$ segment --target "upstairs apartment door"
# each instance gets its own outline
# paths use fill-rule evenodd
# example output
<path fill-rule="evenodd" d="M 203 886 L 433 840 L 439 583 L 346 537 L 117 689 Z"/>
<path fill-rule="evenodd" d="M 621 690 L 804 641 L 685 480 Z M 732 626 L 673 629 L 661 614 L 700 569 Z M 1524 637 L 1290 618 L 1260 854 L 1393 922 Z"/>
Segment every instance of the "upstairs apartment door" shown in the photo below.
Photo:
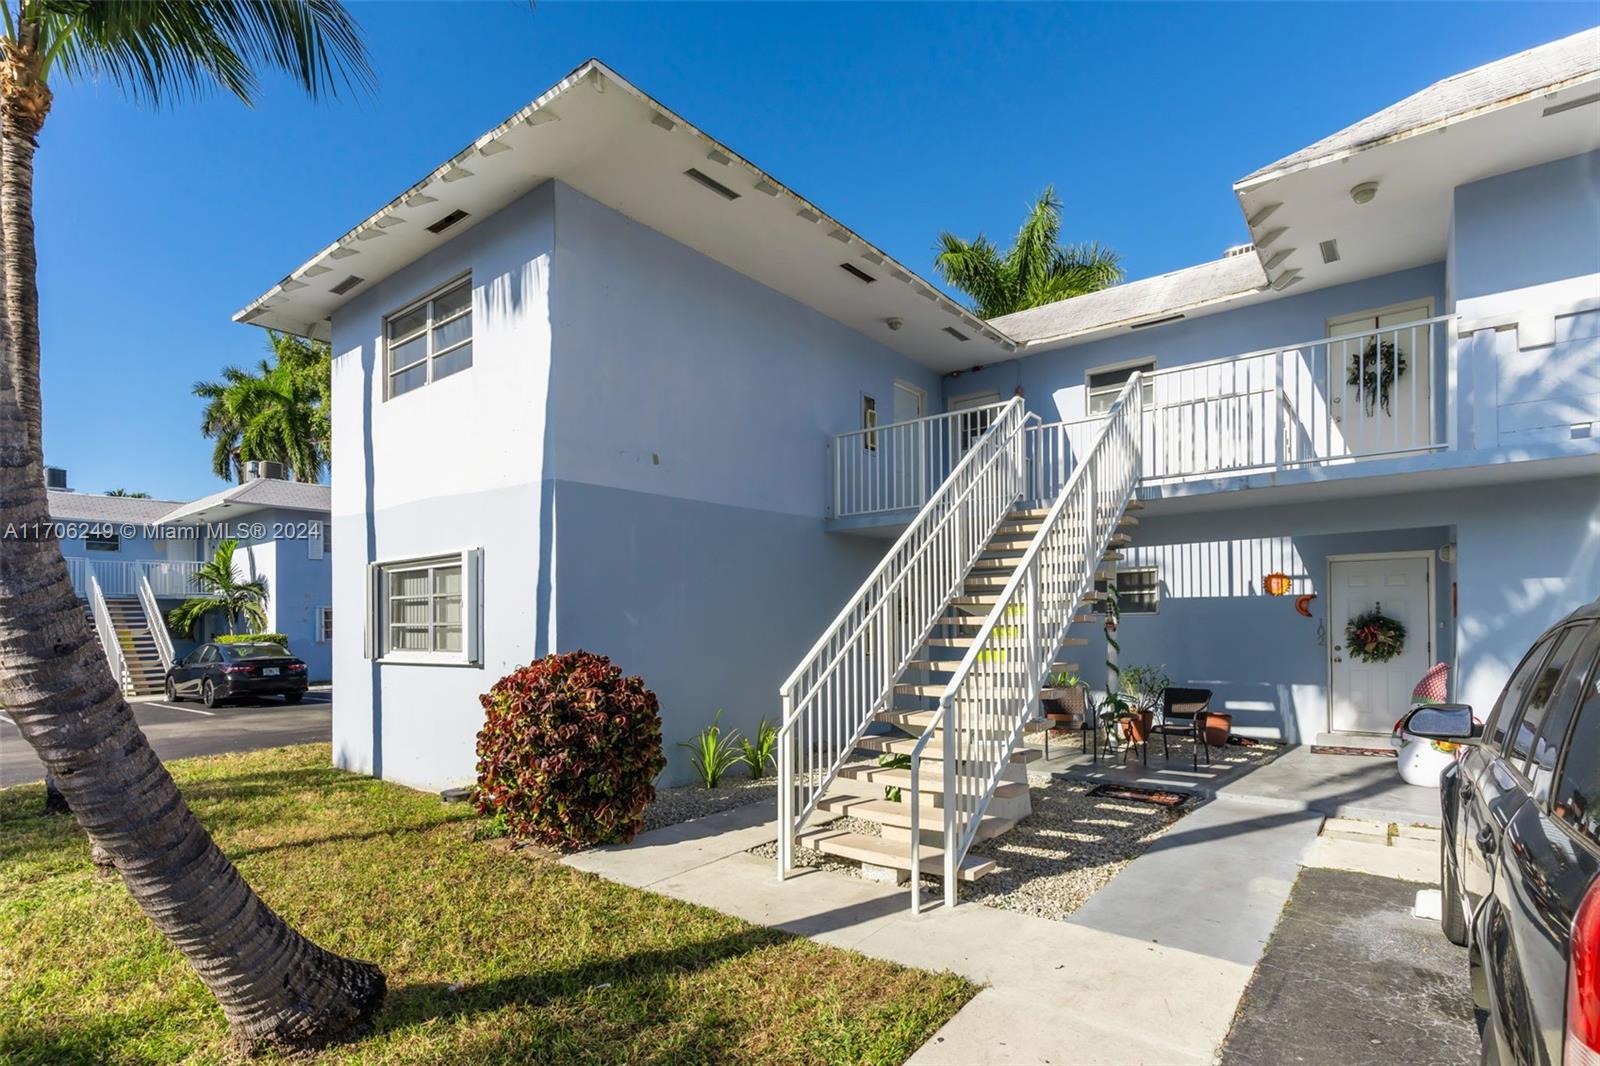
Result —
<path fill-rule="evenodd" d="M 1422 448 L 1432 443 L 1431 339 L 1433 326 L 1407 328 L 1406 324 L 1427 320 L 1432 314 L 1431 302 L 1423 301 L 1330 319 L 1326 336 L 1350 338 L 1328 344 L 1327 371 L 1332 423 L 1332 456 L 1380 454 Z"/>
<path fill-rule="evenodd" d="M 1328 641 L 1330 646 L 1329 727 L 1332 732 L 1389 734 L 1397 720 L 1410 708 L 1410 694 L 1432 662 L 1433 605 L 1431 552 L 1333 557 L 1329 561 Z M 1373 608 L 1404 626 L 1405 636 L 1400 653 L 1386 662 L 1363 662 L 1346 647 L 1347 623 Z"/>
<path fill-rule="evenodd" d="M 928 431 L 926 425 L 915 425 L 877 435 L 888 453 L 884 458 L 885 468 L 897 489 L 895 499 L 904 506 L 920 506 L 931 494 L 933 486 L 928 484 L 927 444 L 924 439 Z M 926 392 L 904 382 L 896 381 L 893 386 L 892 422 L 897 425 L 914 422 L 926 414 Z"/>

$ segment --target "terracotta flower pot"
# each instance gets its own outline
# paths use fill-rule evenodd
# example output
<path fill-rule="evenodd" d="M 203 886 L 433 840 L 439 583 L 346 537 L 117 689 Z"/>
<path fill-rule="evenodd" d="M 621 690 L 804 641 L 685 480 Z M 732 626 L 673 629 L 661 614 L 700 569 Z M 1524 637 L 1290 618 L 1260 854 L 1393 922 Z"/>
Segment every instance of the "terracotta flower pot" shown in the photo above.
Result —
<path fill-rule="evenodd" d="M 1211 712 L 1205 712 L 1197 716 L 1197 726 L 1207 745 L 1211 747 L 1222 747 L 1226 745 L 1231 732 L 1231 715 Z"/>
<path fill-rule="evenodd" d="M 1154 716 L 1153 712 L 1146 710 L 1120 720 L 1123 733 L 1125 738 L 1134 743 L 1145 743 L 1149 738 L 1153 724 Z"/>

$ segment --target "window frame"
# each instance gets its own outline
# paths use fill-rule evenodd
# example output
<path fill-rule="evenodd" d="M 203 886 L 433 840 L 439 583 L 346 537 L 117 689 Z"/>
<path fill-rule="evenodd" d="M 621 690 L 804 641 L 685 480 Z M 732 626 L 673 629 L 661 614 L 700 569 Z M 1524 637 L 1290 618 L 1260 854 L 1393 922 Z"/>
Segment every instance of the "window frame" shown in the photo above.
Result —
<path fill-rule="evenodd" d="M 1566 825 L 1568 831 L 1582 838 L 1592 847 L 1600 848 L 1600 836 L 1581 826 L 1574 818 L 1571 811 L 1562 814 L 1558 809 L 1570 796 L 1563 794 L 1562 788 L 1567 782 L 1568 759 L 1572 756 L 1581 721 L 1588 701 L 1583 697 L 1591 686 L 1600 686 L 1600 655 L 1593 655 L 1588 664 L 1588 671 L 1583 684 L 1576 694 L 1578 700 L 1561 741 L 1559 756 L 1550 778 L 1549 788 L 1540 805 L 1555 820 Z M 1600 702 L 1595 707 L 1600 710 Z"/>
<path fill-rule="evenodd" d="M 1152 409 L 1154 401 L 1154 381 L 1148 375 L 1158 370 L 1158 361 L 1153 355 L 1087 368 L 1084 375 L 1084 417 L 1089 418 L 1104 417 L 1126 383 L 1126 379 L 1115 384 L 1115 391 L 1111 395 L 1104 410 L 1098 412 L 1092 409 L 1097 392 L 1103 392 L 1113 386 L 1096 386 L 1091 382 L 1095 376 L 1125 371 L 1143 371 L 1147 376 L 1142 386 L 1145 409 Z"/>
<path fill-rule="evenodd" d="M 1514 715 L 1507 724 L 1506 732 L 1499 750 L 1503 761 L 1525 783 L 1532 785 L 1532 762 L 1537 754 L 1537 744 L 1557 700 L 1565 694 L 1567 678 L 1573 667 L 1581 663 L 1587 672 L 1587 659 L 1582 658 L 1594 628 L 1585 621 L 1559 627 L 1553 631 L 1548 650 L 1540 663 L 1532 684 L 1522 695 Z M 1540 719 L 1528 739 L 1529 751 L 1519 754 L 1516 747 L 1538 684 L 1551 669 L 1556 655 L 1574 636 L 1576 640 L 1570 656 L 1550 683 L 1549 691 L 1540 707 Z"/>
<path fill-rule="evenodd" d="M 1160 613 L 1161 594 L 1160 589 L 1161 578 L 1159 565 L 1155 564 L 1119 566 L 1113 574 L 1117 584 L 1119 615 L 1156 615 Z M 1130 574 L 1136 572 L 1150 572 L 1151 580 L 1148 589 L 1142 588 L 1125 590 L 1121 588 L 1121 580 L 1124 574 Z M 1150 605 L 1148 609 L 1137 608 L 1129 609 L 1127 597 L 1131 595 L 1149 595 Z"/>
<path fill-rule="evenodd" d="M 475 334 L 471 329 L 465 338 L 439 350 L 433 348 L 435 331 L 440 327 L 475 314 L 471 271 L 453 278 L 383 317 L 382 332 L 385 402 L 423 389 L 438 381 L 433 370 L 439 358 L 474 344 Z M 463 286 L 467 289 L 467 300 L 464 309 L 443 319 L 435 319 L 433 305 L 437 300 Z M 428 308 L 421 327 L 397 339 L 390 336 L 390 322 L 424 307 Z M 393 365 L 393 349 L 399 344 L 408 343 L 420 337 L 425 339 L 423 356 L 398 368 Z M 423 382 L 398 394 L 394 386 L 398 375 L 419 366 L 424 366 L 426 372 Z M 472 368 L 473 362 L 445 376 L 449 377 Z"/>
<path fill-rule="evenodd" d="M 870 452 L 876 452 L 878 448 L 877 434 L 878 420 L 877 404 L 874 396 L 864 392 L 861 395 L 861 409 L 862 437 L 864 450 Z"/>
<path fill-rule="evenodd" d="M 480 666 L 481 625 L 481 549 L 474 548 L 457 551 L 379 561 L 369 564 L 366 621 L 366 656 L 381 664 Z M 430 615 L 425 623 L 392 623 L 390 617 L 394 595 L 389 591 L 393 574 L 422 569 L 428 572 Z M 434 591 L 434 575 L 439 569 L 460 568 L 460 650 L 439 650 L 433 634 L 451 623 L 438 621 L 434 604 L 441 594 Z M 391 646 L 392 626 L 398 624 L 428 628 L 430 644 L 428 649 L 398 649 Z"/>
<path fill-rule="evenodd" d="M 111 553 L 120 552 L 121 544 L 120 532 L 115 529 L 109 528 L 105 531 L 90 530 L 85 532 L 83 538 L 85 552 Z"/>
<path fill-rule="evenodd" d="M 333 609 L 332 605 L 324 605 L 317 608 L 317 643 L 331 643 L 333 636 L 332 617 Z"/>

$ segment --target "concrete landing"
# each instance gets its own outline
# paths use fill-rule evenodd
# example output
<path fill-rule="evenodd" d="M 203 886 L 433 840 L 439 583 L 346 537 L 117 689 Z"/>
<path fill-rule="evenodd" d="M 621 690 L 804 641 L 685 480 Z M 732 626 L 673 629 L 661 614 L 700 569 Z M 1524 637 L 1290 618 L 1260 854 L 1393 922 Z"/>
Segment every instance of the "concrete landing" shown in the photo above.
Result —
<path fill-rule="evenodd" d="M 1287 812 L 1300 811 L 1319 815 L 1438 827 L 1441 819 L 1438 790 L 1408 785 L 1399 778 L 1394 758 L 1313 753 L 1308 746 L 1290 747 L 1274 759 L 1255 765 L 1228 767 L 1215 763 L 1194 769 L 1185 743 L 1182 755 L 1175 749 L 1171 761 L 1161 758 L 1158 743 L 1150 752 L 1148 768 L 1132 757 L 1125 764 L 1104 758 L 1097 764 L 1078 751 L 1075 739 L 1052 743 L 1052 759 L 1034 763 L 1031 771 L 1064 773 L 1077 780 L 1177 789 L 1205 798 L 1221 798 Z"/>
<path fill-rule="evenodd" d="M 1322 819 L 1307 812 L 1272 811 L 1219 799 L 1189 814 L 1064 923 L 971 904 L 947 910 L 928 897 L 920 914 L 911 914 L 909 889 L 876 885 L 836 873 L 801 871 L 780 885 L 772 863 L 744 852 L 774 837 L 774 805 L 760 804 L 642 835 L 631 846 L 582 852 L 562 860 L 576 868 L 865 954 L 928 970 L 950 970 L 987 986 L 912 1058 L 913 1063 L 1211 1063 Z"/>

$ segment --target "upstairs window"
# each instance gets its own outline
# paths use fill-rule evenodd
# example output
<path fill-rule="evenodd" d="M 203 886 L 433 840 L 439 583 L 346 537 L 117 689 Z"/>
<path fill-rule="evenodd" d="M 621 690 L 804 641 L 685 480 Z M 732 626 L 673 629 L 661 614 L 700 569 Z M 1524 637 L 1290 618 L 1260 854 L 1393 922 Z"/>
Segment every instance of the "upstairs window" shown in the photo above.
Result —
<path fill-rule="evenodd" d="M 466 369 L 472 365 L 472 293 L 470 276 L 447 287 L 388 317 L 385 324 L 386 346 L 387 397 L 392 398 Z"/>
<path fill-rule="evenodd" d="M 120 535 L 110 526 L 94 527 L 86 533 L 84 539 L 85 551 L 108 552 L 116 552 L 120 550 Z"/>
<path fill-rule="evenodd" d="M 1156 367 L 1153 359 L 1127 365 L 1091 370 L 1086 377 L 1087 393 L 1087 416 L 1104 415 L 1117 399 L 1128 380 L 1136 372 L 1142 372 L 1146 375 L 1142 389 L 1144 403 L 1147 408 L 1153 403 L 1154 384 L 1148 376 Z"/>

